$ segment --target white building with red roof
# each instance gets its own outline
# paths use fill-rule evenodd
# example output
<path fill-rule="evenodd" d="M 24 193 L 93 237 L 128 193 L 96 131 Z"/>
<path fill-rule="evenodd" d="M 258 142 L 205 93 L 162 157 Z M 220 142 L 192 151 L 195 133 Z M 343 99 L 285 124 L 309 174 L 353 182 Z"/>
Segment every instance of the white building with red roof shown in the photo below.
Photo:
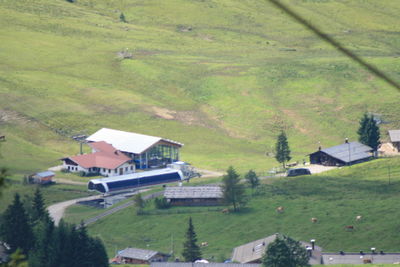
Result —
<path fill-rule="evenodd" d="M 68 157 L 62 159 L 63 163 L 63 168 L 71 172 L 83 172 L 86 174 L 97 174 L 105 176 L 111 176 L 129 174 L 135 172 L 135 165 L 130 157 L 129 157 L 109 144 L 103 141 L 98 142 L 93 142 L 88 145 L 91 146 L 93 152 L 89 154 L 85 154 Z"/>

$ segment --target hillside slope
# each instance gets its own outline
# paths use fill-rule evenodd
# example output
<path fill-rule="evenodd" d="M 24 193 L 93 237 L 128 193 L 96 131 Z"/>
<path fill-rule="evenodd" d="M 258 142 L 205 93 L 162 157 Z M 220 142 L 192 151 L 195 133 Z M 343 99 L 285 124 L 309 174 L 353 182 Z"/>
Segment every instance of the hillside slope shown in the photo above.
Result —
<path fill-rule="evenodd" d="M 341 142 L 346 136 L 354 140 L 359 117 L 366 111 L 382 114 L 387 121 L 394 121 L 389 127 L 399 126 L 396 116 L 400 110 L 397 100 L 398 92 L 370 74 L 323 42 L 265 1 L 203 0 L 171 0 L 167 1 L 145 0 L 79 0 L 75 3 L 58 0 L 19 1 L 5 0 L 0 2 L 0 131 L 9 140 L 2 145 L 3 162 L 16 172 L 27 172 L 57 164 L 60 157 L 78 152 L 78 145 L 69 138 L 76 133 L 91 133 L 102 127 L 107 127 L 166 137 L 187 144 L 182 152 L 183 159 L 201 167 L 223 169 L 231 164 L 242 170 L 253 168 L 260 170 L 275 165 L 274 159 L 265 157 L 265 153 L 273 150 L 276 135 L 284 128 L 287 132 L 295 160 L 316 149 L 318 141 L 327 146 Z M 355 52 L 383 70 L 396 80 L 400 80 L 399 48 L 400 42 L 400 7 L 395 1 L 351 0 L 302 1 L 290 0 L 290 6 Z M 132 59 L 121 59 L 118 55 L 122 50 L 133 54 Z M 122 11 L 128 23 L 118 20 Z"/>

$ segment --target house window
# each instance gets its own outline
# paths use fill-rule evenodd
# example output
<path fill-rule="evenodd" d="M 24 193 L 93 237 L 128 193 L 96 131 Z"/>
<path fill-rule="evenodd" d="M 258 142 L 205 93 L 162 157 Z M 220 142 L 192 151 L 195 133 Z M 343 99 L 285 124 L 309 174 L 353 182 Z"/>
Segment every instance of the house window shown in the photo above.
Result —
<path fill-rule="evenodd" d="M 127 168 L 126 166 L 125 171 L 128 171 L 128 167 Z"/>
<path fill-rule="evenodd" d="M 67 169 L 70 170 L 70 166 L 68 166 Z"/>
<path fill-rule="evenodd" d="M 108 173 L 111 173 L 111 169 L 108 169 Z"/>
<path fill-rule="evenodd" d="M 106 172 L 106 170 L 107 169 L 103 168 L 103 172 Z"/>
<path fill-rule="evenodd" d="M 130 169 L 133 170 L 133 166 L 130 166 Z"/>

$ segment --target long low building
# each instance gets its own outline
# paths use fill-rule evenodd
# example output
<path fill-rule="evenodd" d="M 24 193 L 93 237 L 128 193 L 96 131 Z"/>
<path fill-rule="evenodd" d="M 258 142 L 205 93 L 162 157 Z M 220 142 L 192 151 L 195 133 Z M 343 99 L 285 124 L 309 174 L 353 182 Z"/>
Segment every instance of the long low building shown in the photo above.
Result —
<path fill-rule="evenodd" d="M 180 186 L 176 187 L 167 187 L 164 192 L 164 196 L 171 205 L 176 206 L 212 206 L 221 204 L 222 197 L 223 195 L 221 187 L 217 186 Z"/>
<path fill-rule="evenodd" d="M 108 193 L 114 191 L 118 191 L 157 184 L 172 182 L 181 181 L 185 178 L 184 177 L 181 171 L 175 169 L 165 168 L 151 171 L 142 172 L 125 175 L 118 176 L 105 178 L 95 179 L 90 180 L 88 184 L 88 189 L 97 191 L 103 193 Z"/>
<path fill-rule="evenodd" d="M 362 162 L 370 160 L 372 157 L 372 148 L 358 142 L 348 142 L 346 139 L 346 142 L 342 144 L 328 148 L 323 149 L 319 148 L 319 150 L 309 155 L 311 164 L 321 164 L 327 166 L 332 166 L 351 165 Z"/>
<path fill-rule="evenodd" d="M 368 263 L 377 264 L 400 264 L 400 253 L 386 253 L 380 252 L 382 253 L 323 253 L 323 264 L 327 265 L 336 264 L 334 265 L 345 264 L 370 264 Z"/>

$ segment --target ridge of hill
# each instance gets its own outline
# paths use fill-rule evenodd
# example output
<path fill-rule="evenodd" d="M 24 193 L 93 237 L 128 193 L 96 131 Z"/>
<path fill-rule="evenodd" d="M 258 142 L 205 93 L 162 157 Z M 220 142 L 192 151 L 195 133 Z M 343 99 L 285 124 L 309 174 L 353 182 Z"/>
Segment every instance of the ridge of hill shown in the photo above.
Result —
<path fill-rule="evenodd" d="M 264 170 L 275 164 L 275 160 L 264 155 L 273 150 L 276 136 L 282 128 L 286 130 L 295 160 L 300 160 L 317 147 L 318 141 L 324 146 L 336 145 L 346 137 L 355 139 L 358 120 L 365 111 L 381 114 L 391 127 L 400 126 L 397 116 L 400 110 L 398 103 L 398 92 L 357 65 L 277 10 L 266 1 L 202 0 L 171 0 L 167 1 L 145 0 L 79 0 L 74 3 L 58 0 L 19 1 L 3 0 L 0 5 L 0 131 L 9 140 L 2 145 L 3 162 L 15 172 L 24 173 L 56 165 L 60 157 L 77 153 L 79 148 L 71 139 L 72 134 L 93 132 L 102 127 L 106 127 L 166 137 L 187 144 L 182 151 L 183 159 L 199 167 L 224 170 L 230 164 L 241 170 L 250 169 Z M 371 0 L 293 0 L 285 2 L 313 23 L 395 79 L 400 80 L 399 48 L 400 42 L 400 6 L 390 0 L 375 1 Z M 118 20 L 121 13 L 125 15 L 127 24 Z M 120 58 L 130 54 L 132 58 Z"/>

